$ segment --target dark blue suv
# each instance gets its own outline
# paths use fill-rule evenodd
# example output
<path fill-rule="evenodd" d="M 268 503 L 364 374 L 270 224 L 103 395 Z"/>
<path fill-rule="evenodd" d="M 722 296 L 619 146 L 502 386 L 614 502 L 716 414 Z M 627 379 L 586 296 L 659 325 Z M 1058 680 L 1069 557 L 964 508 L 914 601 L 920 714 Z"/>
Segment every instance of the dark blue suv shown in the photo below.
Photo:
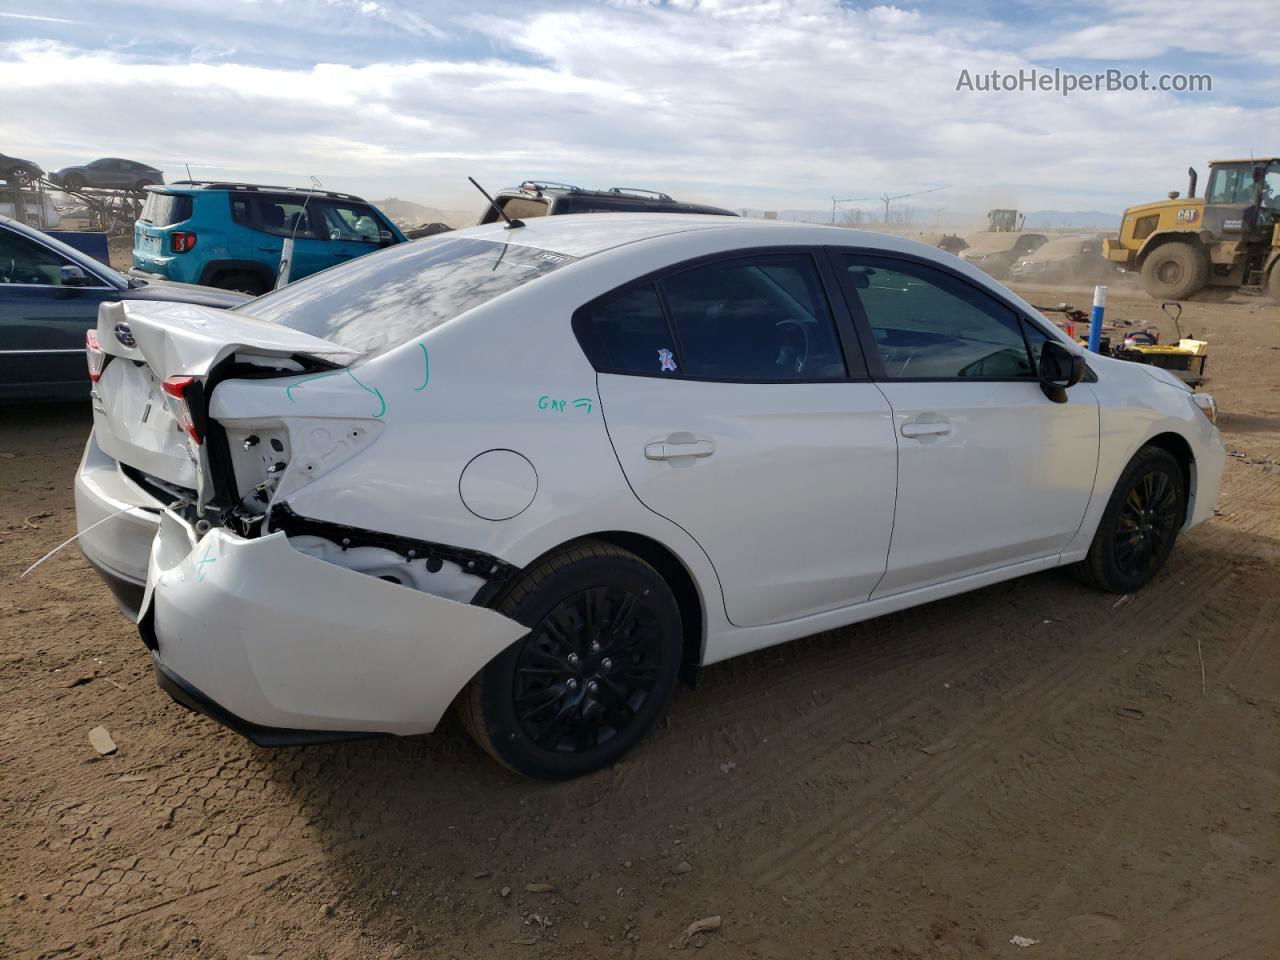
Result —
<path fill-rule="evenodd" d="M 163 187 L 147 187 L 147 197 L 134 231 L 133 264 L 136 275 L 238 290 L 257 295 L 275 287 L 284 240 L 293 236 L 294 253 L 289 275 L 292 280 L 407 239 L 383 213 L 357 196 L 326 191 L 207 181 L 181 181 Z"/>

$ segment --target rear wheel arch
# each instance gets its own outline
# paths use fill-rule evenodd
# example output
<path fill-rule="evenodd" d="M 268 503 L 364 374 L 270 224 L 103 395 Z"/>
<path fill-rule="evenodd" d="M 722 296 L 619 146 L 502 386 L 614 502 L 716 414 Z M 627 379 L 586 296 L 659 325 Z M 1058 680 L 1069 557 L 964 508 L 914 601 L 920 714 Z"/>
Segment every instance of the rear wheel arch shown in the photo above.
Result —
<path fill-rule="evenodd" d="M 628 531 L 603 531 L 583 535 L 553 546 L 525 565 L 522 572 L 536 568 L 548 557 L 571 549 L 575 544 L 591 541 L 604 543 L 632 553 L 654 568 L 668 585 L 674 595 L 680 612 L 682 628 L 682 678 L 691 683 L 694 672 L 702 661 L 707 630 L 703 595 L 687 565 L 669 547 L 648 536 Z M 491 608 L 496 607 L 508 591 L 511 584 L 505 584 L 495 589 L 483 588 L 472 602 Z"/>

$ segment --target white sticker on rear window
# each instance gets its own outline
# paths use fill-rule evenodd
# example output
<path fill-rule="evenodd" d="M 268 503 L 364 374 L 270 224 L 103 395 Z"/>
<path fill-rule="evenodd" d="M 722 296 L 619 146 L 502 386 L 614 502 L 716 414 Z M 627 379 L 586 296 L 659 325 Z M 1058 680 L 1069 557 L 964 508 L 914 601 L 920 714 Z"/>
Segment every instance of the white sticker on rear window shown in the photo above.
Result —
<path fill-rule="evenodd" d="M 672 351 L 666 347 L 658 349 L 658 356 L 660 364 L 660 372 L 675 372 L 677 368 Z"/>

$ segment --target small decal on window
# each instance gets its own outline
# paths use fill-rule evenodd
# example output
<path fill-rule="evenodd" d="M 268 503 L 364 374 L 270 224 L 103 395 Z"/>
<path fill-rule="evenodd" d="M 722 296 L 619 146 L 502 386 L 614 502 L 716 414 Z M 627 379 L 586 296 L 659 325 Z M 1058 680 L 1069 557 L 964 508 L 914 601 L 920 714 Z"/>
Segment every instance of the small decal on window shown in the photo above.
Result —
<path fill-rule="evenodd" d="M 658 356 L 660 363 L 660 372 L 675 372 L 677 368 L 672 351 L 667 348 L 660 348 L 658 352 Z"/>

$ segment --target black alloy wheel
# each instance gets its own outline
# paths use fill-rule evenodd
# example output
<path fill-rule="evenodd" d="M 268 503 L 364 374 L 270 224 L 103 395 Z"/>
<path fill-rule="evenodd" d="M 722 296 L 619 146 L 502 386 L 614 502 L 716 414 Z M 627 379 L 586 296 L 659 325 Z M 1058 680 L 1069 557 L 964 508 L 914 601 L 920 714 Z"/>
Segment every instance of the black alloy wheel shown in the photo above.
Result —
<path fill-rule="evenodd" d="M 1165 547 L 1171 543 L 1179 524 L 1178 509 L 1181 501 L 1174 483 L 1166 471 L 1156 470 L 1143 475 L 1130 489 L 1123 502 L 1114 534 L 1114 548 L 1116 564 L 1120 571 L 1128 577 L 1141 578 L 1154 572 L 1153 567 L 1163 562 Z"/>
<path fill-rule="evenodd" d="M 599 540 L 573 542 L 533 563 L 495 600 L 494 610 L 530 628 L 528 633 L 497 656 L 476 676 L 457 701 L 461 718 L 479 744 L 506 767 L 528 776 L 562 781 L 609 765 L 639 741 L 664 712 L 672 696 L 683 653 L 683 627 L 680 610 L 671 589 L 658 571 L 635 554 Z"/>
<path fill-rule="evenodd" d="M 635 721 L 659 677 L 660 651 L 653 641 L 661 627 L 653 608 L 648 605 L 646 598 L 617 585 L 591 588 L 561 601 L 542 620 L 522 646 L 516 662 L 513 707 L 524 733 L 542 749 L 566 752 L 588 752 L 624 732 Z"/>

